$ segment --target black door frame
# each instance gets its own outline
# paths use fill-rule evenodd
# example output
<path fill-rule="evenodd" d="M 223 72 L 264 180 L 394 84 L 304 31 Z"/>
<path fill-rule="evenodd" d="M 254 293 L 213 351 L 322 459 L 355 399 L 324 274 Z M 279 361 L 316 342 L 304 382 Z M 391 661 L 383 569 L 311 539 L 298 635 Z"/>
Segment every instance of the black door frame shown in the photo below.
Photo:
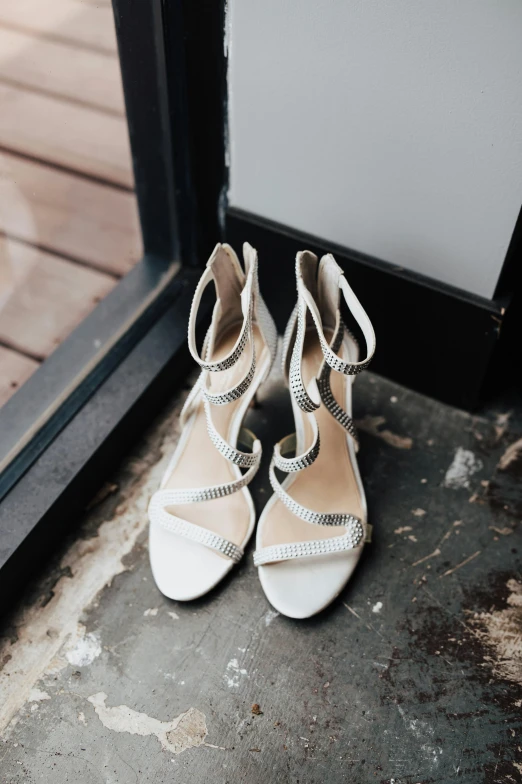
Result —
<path fill-rule="evenodd" d="M 113 0 L 114 12 L 144 252 L 140 262 L 52 354 L 0 411 L 0 559 L 0 612 L 5 610 L 75 521 L 95 490 L 187 374 L 186 330 L 192 294 L 200 274 L 199 270 L 218 233 L 217 203 L 223 180 L 224 165 L 216 151 L 222 150 L 224 75 L 210 58 L 196 58 L 196 51 L 211 51 L 208 41 L 222 41 L 224 5 L 176 0 Z M 213 105 L 210 123 L 198 124 Z M 213 144 L 204 144 L 207 133 Z"/>

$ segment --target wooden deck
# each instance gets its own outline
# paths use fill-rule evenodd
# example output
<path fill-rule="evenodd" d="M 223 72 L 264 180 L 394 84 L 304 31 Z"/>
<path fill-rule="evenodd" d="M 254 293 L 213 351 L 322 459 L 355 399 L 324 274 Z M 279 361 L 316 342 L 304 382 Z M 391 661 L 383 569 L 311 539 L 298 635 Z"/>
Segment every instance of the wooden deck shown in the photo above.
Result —
<path fill-rule="evenodd" d="M 105 0 L 1 0 L 0 5 L 0 406 L 4 403 L 141 256 L 141 247 L 122 89 L 111 4 Z"/>

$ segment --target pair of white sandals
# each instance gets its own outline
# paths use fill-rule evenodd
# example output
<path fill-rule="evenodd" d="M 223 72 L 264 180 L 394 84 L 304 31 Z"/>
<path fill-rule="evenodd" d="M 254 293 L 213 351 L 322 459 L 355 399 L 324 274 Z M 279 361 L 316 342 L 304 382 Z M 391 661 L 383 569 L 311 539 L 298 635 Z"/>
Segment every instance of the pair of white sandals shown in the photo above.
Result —
<path fill-rule="evenodd" d="M 375 335 L 370 321 L 331 254 L 319 259 L 305 250 L 296 257 L 297 302 L 284 335 L 283 366 L 290 391 L 296 431 L 275 446 L 269 471 L 273 494 L 259 519 L 254 559 L 265 594 L 276 611 L 293 618 L 309 618 L 330 604 L 346 585 L 371 534 L 364 491 L 356 460 L 357 434 L 351 415 L 352 383 L 356 375 L 367 367 L 375 350 Z M 259 291 L 256 250 L 244 243 L 244 270 L 230 245 L 217 244 L 195 292 L 189 323 L 189 349 L 202 371 L 181 412 L 182 435 L 162 481 L 149 506 L 151 567 L 158 587 L 165 596 L 180 601 L 199 598 L 215 587 L 241 558 L 255 528 L 256 514 L 248 486 L 261 464 L 261 443 L 241 425 L 256 393 L 269 374 L 277 349 L 277 330 Z M 200 356 L 196 344 L 196 319 L 202 293 L 213 280 L 217 299 Z M 340 292 L 365 337 L 367 356 L 361 362 L 356 340 L 343 324 L 340 312 Z M 288 474 L 282 482 L 277 473 Z"/>

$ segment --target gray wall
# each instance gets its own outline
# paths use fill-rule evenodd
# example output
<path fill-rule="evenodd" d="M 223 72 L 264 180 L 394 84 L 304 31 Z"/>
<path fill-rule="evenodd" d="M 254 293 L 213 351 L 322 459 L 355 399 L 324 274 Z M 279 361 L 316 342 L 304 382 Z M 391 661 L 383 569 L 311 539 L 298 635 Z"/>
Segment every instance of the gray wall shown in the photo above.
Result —
<path fill-rule="evenodd" d="M 228 19 L 229 75 L 230 204 L 491 298 L 522 201 L 522 2 L 516 0 L 276 0 L 229 0 Z"/>

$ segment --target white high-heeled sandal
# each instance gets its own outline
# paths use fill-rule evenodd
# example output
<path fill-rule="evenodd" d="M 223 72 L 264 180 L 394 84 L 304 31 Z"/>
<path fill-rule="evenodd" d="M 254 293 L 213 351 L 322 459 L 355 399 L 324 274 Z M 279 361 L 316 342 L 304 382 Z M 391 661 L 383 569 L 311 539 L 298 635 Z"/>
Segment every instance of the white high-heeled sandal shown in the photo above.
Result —
<path fill-rule="evenodd" d="M 200 377 L 189 395 L 180 416 L 182 432 L 177 448 L 168 466 L 159 490 L 153 495 L 149 507 L 150 529 L 150 558 L 153 575 L 159 590 L 170 599 L 183 600 L 198 598 L 213 588 L 241 558 L 254 529 L 256 517 L 253 502 L 247 486 L 258 470 L 261 459 L 261 444 L 252 433 L 242 428 L 242 422 L 259 386 L 268 376 L 277 349 L 277 333 L 273 321 L 259 292 L 256 251 L 245 242 L 244 249 L 245 273 L 232 247 L 225 244 L 216 246 L 195 292 L 190 315 L 188 343 L 191 354 L 202 369 Z M 215 286 L 217 299 L 201 357 L 196 348 L 196 318 L 203 291 L 212 280 Z"/>
<path fill-rule="evenodd" d="M 375 334 L 370 321 L 333 257 L 329 255 L 323 257 L 318 268 L 316 255 L 306 251 L 297 254 L 296 265 L 298 300 L 286 330 L 283 348 L 283 365 L 291 396 L 296 432 L 276 445 L 270 467 L 270 480 L 274 492 L 259 520 L 254 558 L 265 594 L 276 610 L 292 618 L 304 618 L 314 615 L 330 604 L 346 585 L 361 555 L 365 540 L 370 541 L 371 527 L 367 522 L 367 505 L 356 458 L 358 446 L 356 429 L 351 416 L 351 396 L 354 377 L 367 367 L 375 351 Z M 341 291 L 366 340 L 367 356 L 360 362 L 357 341 L 343 325 L 339 308 Z M 276 470 L 289 474 L 283 482 L 279 481 Z"/>

